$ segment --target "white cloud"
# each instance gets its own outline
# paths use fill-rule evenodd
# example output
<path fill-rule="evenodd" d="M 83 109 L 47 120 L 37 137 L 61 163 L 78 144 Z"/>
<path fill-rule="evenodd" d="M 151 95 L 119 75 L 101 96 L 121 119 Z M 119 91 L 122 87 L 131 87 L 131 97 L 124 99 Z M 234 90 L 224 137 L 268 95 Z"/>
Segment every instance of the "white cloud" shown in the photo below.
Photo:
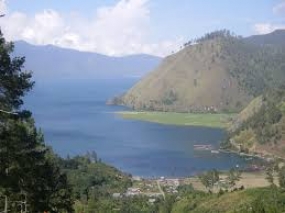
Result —
<path fill-rule="evenodd" d="M 278 29 L 285 29 L 285 25 L 280 25 L 268 23 L 259 23 L 254 25 L 254 31 L 259 34 L 267 34 L 272 32 Z"/>
<path fill-rule="evenodd" d="M 5 14 L 7 11 L 7 7 L 6 0 L 0 0 L 0 14 Z"/>
<path fill-rule="evenodd" d="M 150 11 L 148 5 L 149 0 L 121 0 L 112 7 L 103 7 L 98 9 L 94 17 L 88 19 L 79 14 L 73 13 L 63 15 L 54 10 L 45 10 L 32 16 L 23 13 L 17 12 L 8 13 L 7 16 L 0 21 L 1 26 L 5 35 L 8 40 L 24 40 L 34 44 L 44 45 L 45 44 L 51 44 L 86 51 L 98 52 L 103 54 L 112 55 L 122 55 L 140 53 L 145 53 L 163 56 L 169 54 L 179 46 L 180 41 L 164 41 L 157 43 L 149 41 L 148 37 L 150 33 Z M 1 2 L 4 6 L 5 7 L 5 2 Z"/>
<path fill-rule="evenodd" d="M 282 22 L 276 23 L 256 23 L 253 27 L 254 32 L 260 34 L 265 34 L 270 33 L 276 30 L 281 29 L 285 29 L 285 25 L 284 22 L 285 20 L 280 21 Z M 272 10 L 275 15 L 285 15 L 285 0 L 281 0 L 279 4 L 275 5 Z"/>
<path fill-rule="evenodd" d="M 273 12 L 276 14 L 278 14 L 285 15 L 285 0 L 282 1 L 282 2 L 278 4 L 273 8 Z"/>

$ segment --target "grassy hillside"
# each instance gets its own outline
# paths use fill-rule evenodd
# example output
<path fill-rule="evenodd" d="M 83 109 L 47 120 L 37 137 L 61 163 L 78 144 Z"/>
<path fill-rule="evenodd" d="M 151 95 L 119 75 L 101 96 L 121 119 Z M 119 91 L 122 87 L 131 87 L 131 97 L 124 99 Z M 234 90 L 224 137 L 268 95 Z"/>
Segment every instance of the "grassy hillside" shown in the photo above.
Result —
<path fill-rule="evenodd" d="M 233 121 L 230 133 L 229 132 L 230 138 L 229 143 L 227 144 L 233 148 L 241 145 L 242 151 L 252 153 L 260 153 L 280 156 L 281 157 L 285 156 L 285 87 L 281 87 L 277 89 L 272 89 L 256 99 L 251 102 Z"/>
<path fill-rule="evenodd" d="M 284 204 L 283 200 L 285 197 L 281 191 L 277 191 L 273 192 L 271 188 L 262 188 L 260 189 L 251 189 L 226 193 L 219 196 L 214 194 L 211 195 L 203 193 L 197 193 L 190 194 L 186 197 L 184 197 L 179 201 L 175 203 L 173 209 L 170 213 L 216 213 L 221 212 L 225 213 L 248 212 L 284 212 Z"/>
<path fill-rule="evenodd" d="M 265 89 L 274 85 L 278 85 L 285 77 L 284 69 L 285 65 L 285 50 L 276 46 L 262 46 L 252 44 L 238 37 L 235 37 L 226 31 L 222 31 L 208 34 L 203 38 L 198 40 L 197 44 L 184 46 L 186 47 L 179 52 L 166 58 L 159 67 L 139 82 L 132 88 L 120 99 L 119 103 L 137 110 L 162 111 L 189 112 L 233 112 L 240 111 L 243 107 L 247 105 L 252 98 L 262 93 Z"/>

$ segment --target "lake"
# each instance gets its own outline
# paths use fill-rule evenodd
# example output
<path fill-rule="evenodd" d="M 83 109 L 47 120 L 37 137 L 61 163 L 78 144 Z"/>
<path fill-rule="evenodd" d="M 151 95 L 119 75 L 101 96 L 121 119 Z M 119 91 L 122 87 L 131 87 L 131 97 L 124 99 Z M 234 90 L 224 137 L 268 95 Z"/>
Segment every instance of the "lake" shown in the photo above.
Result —
<path fill-rule="evenodd" d="M 196 151 L 193 150 L 193 144 L 211 144 L 216 148 L 225 135 L 224 131 L 217 129 L 197 127 L 186 127 L 166 125 L 130 120 L 125 120 L 119 117 L 115 112 L 125 109 L 123 107 L 109 106 L 105 104 L 107 99 L 114 96 L 122 93 L 132 86 L 136 81 L 136 79 L 129 79 L 62 81 L 47 81 L 37 82 L 35 88 L 25 99 L 25 107 L 33 112 L 36 122 L 37 127 L 41 128 L 44 133 L 46 144 L 52 146 L 56 153 L 64 157 L 68 155 L 72 156 L 89 152 L 95 151 L 103 161 L 131 174 L 146 177 L 158 177 L 162 176 L 171 177 L 183 177 L 193 175 L 206 170 L 214 168 L 219 169 L 228 169 L 238 165 L 243 166 L 249 163 L 235 154 L 214 154 Z"/>

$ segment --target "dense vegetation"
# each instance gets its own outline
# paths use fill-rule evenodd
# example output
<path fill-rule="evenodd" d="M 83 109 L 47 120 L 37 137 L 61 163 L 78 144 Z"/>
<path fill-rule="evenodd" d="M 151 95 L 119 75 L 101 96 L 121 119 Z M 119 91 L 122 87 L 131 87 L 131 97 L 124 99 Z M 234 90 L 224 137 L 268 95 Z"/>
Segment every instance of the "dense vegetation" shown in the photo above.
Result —
<path fill-rule="evenodd" d="M 250 95 L 257 96 L 263 93 L 266 89 L 274 87 L 283 83 L 285 76 L 284 70 L 285 68 L 284 55 L 285 57 L 285 48 L 277 46 L 255 46 L 248 43 L 243 40 L 232 39 L 227 41 L 232 43 L 225 46 L 223 55 L 226 57 L 232 58 L 233 62 L 234 63 L 228 64 L 228 69 L 232 77 L 237 79 L 241 88 L 245 88 Z M 284 36 L 285 39 L 285 33 Z"/>
<path fill-rule="evenodd" d="M 129 187 L 133 185 L 130 175 L 121 172 L 114 168 L 103 163 L 91 154 L 87 154 L 86 156 L 79 156 L 72 158 L 64 159 L 58 158 L 59 164 L 63 170 L 67 174 L 68 180 L 73 189 L 72 197 L 75 202 L 74 207 L 76 213 L 86 212 L 87 213 L 111 213 L 115 212 L 124 213 L 156 213 L 158 212 L 165 213 L 170 211 L 165 211 L 166 208 L 172 209 L 172 203 L 167 202 L 160 198 L 156 199 L 155 203 L 149 202 L 149 197 L 141 195 L 131 196 L 123 196 Z M 114 198 L 113 194 L 120 194 L 120 196 Z"/>
<path fill-rule="evenodd" d="M 222 212 L 234 213 L 237 212 L 250 212 L 254 213 L 265 212 L 271 213 L 284 212 L 285 208 L 285 204 L 284 200 L 285 196 L 284 190 L 285 184 L 284 180 L 285 174 L 285 169 L 284 164 L 280 164 L 280 161 L 271 161 L 267 166 L 266 178 L 270 187 L 260 188 L 244 189 L 244 187 L 237 188 L 236 183 L 241 179 L 241 171 L 235 169 L 231 169 L 224 178 L 222 182 L 221 181 L 220 173 L 216 170 L 208 171 L 200 176 L 201 181 L 205 187 L 209 190 L 209 193 L 196 191 L 188 186 L 181 186 L 179 192 L 180 199 L 173 204 L 172 213 L 183 213 Z M 213 186 L 220 191 L 217 193 L 212 193 Z"/>
<path fill-rule="evenodd" d="M 274 43 L 266 45 L 258 45 L 253 42 L 253 38 L 249 40 L 234 35 L 227 30 L 223 30 L 210 33 L 185 45 L 184 49 L 175 54 L 168 57 L 163 61 L 159 67 L 139 82 L 124 95 L 120 100 L 116 99 L 116 103 L 127 105 L 135 110 L 152 111 L 198 112 L 236 112 L 241 110 L 255 97 L 261 94 L 269 88 L 278 86 L 285 80 L 285 46 Z M 274 40 L 274 36 L 282 37 L 285 41 L 285 32 L 278 34 L 274 33 L 266 35 Z"/>
<path fill-rule="evenodd" d="M 200 175 L 199 177 L 206 190 L 204 191 L 197 191 L 190 185 L 180 185 L 178 188 L 178 193 L 166 193 L 165 201 L 162 197 L 157 197 L 153 203 L 149 201 L 150 198 L 144 195 L 112 197 L 113 193 L 120 193 L 122 196 L 128 187 L 132 186 L 132 182 L 129 176 L 103 163 L 96 159 L 96 155 L 88 154 L 86 156 L 63 159 L 58 158 L 59 164 L 63 170 L 67 173 L 68 179 L 73 189 L 72 195 L 75 201 L 74 207 L 76 212 L 103 213 L 107 212 L 136 213 L 190 213 L 194 212 L 198 213 L 211 212 L 249 212 L 253 213 L 262 212 L 283 212 L 285 208 L 284 200 L 285 196 L 283 188 L 285 187 L 284 179 L 285 175 L 285 167 L 277 167 L 278 163 L 268 165 L 267 179 L 271 186 L 266 188 L 246 189 L 242 187 L 237 188 L 236 184 L 241 177 L 241 171 L 233 169 L 226 173 L 225 181 L 221 182 L 220 172 L 213 170 Z M 278 186 L 275 184 L 274 177 L 279 177 Z M 212 191 L 219 189 L 219 193 L 213 193 Z"/>
<path fill-rule="evenodd" d="M 273 190 L 270 188 L 262 188 L 260 189 L 237 190 L 232 192 L 216 194 L 209 194 L 201 192 L 199 193 L 194 191 L 181 199 L 181 200 L 174 204 L 173 208 L 172 213 L 205 213 L 203 212 L 214 213 L 222 212 L 229 213 L 236 213 L 240 212 L 253 213 L 267 212 L 265 213 L 283 212 L 285 205 L 284 201 L 285 195 L 283 191 L 279 189 Z"/>
<path fill-rule="evenodd" d="M 285 94 L 285 90 L 284 85 L 275 89 L 271 89 L 264 93 L 259 99 L 261 101 L 254 100 L 254 102 L 247 108 L 242 112 L 244 114 L 248 111 L 250 111 L 245 119 L 240 119 L 238 118 L 244 115 L 239 115 L 234 121 L 233 125 L 237 126 L 237 128 L 233 128 L 229 135 L 231 139 L 228 141 L 231 141 L 230 146 L 236 146 L 240 144 L 242 149 L 241 151 L 249 152 L 253 153 L 254 152 L 258 153 L 262 151 L 265 153 L 276 155 L 282 157 L 285 155 L 284 143 L 285 137 Z M 251 108 L 255 106 L 256 110 L 252 112 Z M 237 125 L 236 122 L 239 120 L 244 120 Z"/>
<path fill-rule="evenodd" d="M 90 154 L 89 153 L 85 156 L 79 156 L 72 158 L 63 159 L 58 157 L 58 162 L 62 170 L 67 174 L 68 180 L 71 185 L 73 189 L 72 197 L 76 202 L 75 206 L 76 212 L 108 212 L 111 210 L 116 208 L 116 205 L 111 203 L 113 193 L 122 193 L 126 191 L 128 187 L 132 186 L 131 180 L 129 175 L 123 173 L 112 167 L 102 163 L 100 159 L 97 159 L 97 155 L 94 152 Z"/>
<path fill-rule="evenodd" d="M 230 31 L 225 29 L 221 30 L 218 30 L 213 32 L 207 33 L 203 36 L 199 38 L 192 40 L 189 41 L 184 44 L 184 47 L 190 46 L 191 44 L 195 44 L 204 42 L 206 41 L 215 39 L 220 38 L 234 38 L 241 39 L 242 37 L 236 35 Z"/>
<path fill-rule="evenodd" d="M 78 162 L 81 166 L 94 167 L 101 167 L 100 172 L 93 173 L 90 169 L 88 173 L 83 173 L 89 177 L 85 179 L 80 170 L 74 169 L 69 170 L 77 176 L 70 176 L 70 182 L 79 184 L 76 188 L 84 191 L 85 187 L 89 185 L 94 190 L 89 196 L 89 201 L 86 200 L 86 194 L 83 193 L 81 197 L 78 197 L 75 203 L 75 208 L 76 212 L 95 212 L 102 213 L 106 212 L 137 213 L 199 213 L 210 212 L 214 213 L 223 212 L 247 212 L 251 213 L 268 212 L 283 212 L 285 208 L 284 200 L 285 196 L 284 189 L 285 185 L 284 180 L 285 171 L 284 167 L 278 169 L 268 166 L 273 169 L 268 171 L 268 180 L 271 186 L 266 188 L 244 189 L 243 187 L 237 188 L 235 184 L 241 177 L 240 171 L 236 170 L 230 170 L 227 174 L 226 181 L 220 182 L 221 178 L 219 172 L 215 170 L 204 173 L 199 176 L 200 180 L 208 191 L 197 191 L 190 185 L 182 185 L 178 187 L 178 194 L 166 193 L 165 200 L 161 197 L 155 199 L 155 202 L 150 203 L 149 198 L 143 195 L 129 196 L 124 196 L 115 198 L 111 196 L 110 192 L 124 192 L 125 183 L 129 181 L 126 175 L 122 180 L 121 188 L 112 183 L 112 181 L 119 183 L 117 174 L 123 175 L 118 171 L 114 170 L 114 173 L 109 173 L 109 167 L 99 162 L 90 162 L 89 157 L 77 157 L 63 162 Z M 108 177 L 109 181 L 102 182 L 99 184 L 94 183 L 90 185 L 86 180 L 92 177 Z M 278 187 L 273 181 L 277 175 L 279 182 Z M 221 190 L 217 193 L 212 193 L 213 188 Z"/>
<path fill-rule="evenodd" d="M 24 63 L 25 59 L 20 57 L 11 58 L 10 54 L 13 52 L 13 43 L 7 43 L 0 32 L 0 206 L 1 212 L 17 212 L 21 211 L 38 212 L 48 211 L 53 212 L 72 212 L 72 201 L 70 195 L 70 187 L 67 181 L 66 175 L 62 173 L 54 160 L 52 152 L 44 145 L 42 134 L 36 128 L 31 113 L 20 108 L 23 103 L 22 97 L 32 88 L 34 83 L 31 79 L 31 73 L 23 70 Z"/>

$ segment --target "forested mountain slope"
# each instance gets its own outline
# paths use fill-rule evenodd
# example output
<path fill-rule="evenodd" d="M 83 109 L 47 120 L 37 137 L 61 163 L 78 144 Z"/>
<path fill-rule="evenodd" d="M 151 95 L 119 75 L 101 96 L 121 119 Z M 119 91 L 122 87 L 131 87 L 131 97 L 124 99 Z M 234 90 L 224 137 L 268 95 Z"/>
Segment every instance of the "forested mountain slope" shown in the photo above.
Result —
<path fill-rule="evenodd" d="M 117 102 L 137 110 L 145 110 L 187 112 L 198 112 L 213 111 L 217 112 L 234 111 L 240 111 L 244 107 L 255 97 L 259 95 L 266 89 L 281 84 L 285 77 L 285 48 L 281 45 L 257 45 L 245 39 L 233 35 L 229 32 L 225 30 L 207 34 L 203 37 L 187 45 L 179 52 L 164 59 L 160 66 L 140 81 L 124 95 Z"/>
<path fill-rule="evenodd" d="M 233 149 L 241 149 L 240 151 L 248 153 L 259 153 L 279 156 L 280 157 L 285 157 L 285 87 L 282 86 L 276 89 L 271 89 L 256 99 L 251 102 L 233 121 L 232 126 L 230 129 L 228 144 L 227 145 Z"/>

